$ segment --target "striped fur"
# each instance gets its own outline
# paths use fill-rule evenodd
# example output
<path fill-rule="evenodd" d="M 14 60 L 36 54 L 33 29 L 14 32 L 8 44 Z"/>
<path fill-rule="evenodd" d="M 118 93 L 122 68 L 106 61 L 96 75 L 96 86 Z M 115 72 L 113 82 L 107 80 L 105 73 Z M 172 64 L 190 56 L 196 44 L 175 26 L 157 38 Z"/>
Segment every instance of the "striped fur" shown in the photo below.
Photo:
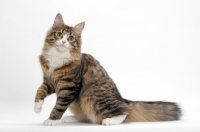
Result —
<path fill-rule="evenodd" d="M 75 118 L 80 121 L 89 122 L 94 123 L 101 124 L 104 119 L 112 119 L 112 117 L 117 117 L 121 115 L 127 115 L 124 121 L 163 121 L 176 120 L 180 118 L 181 112 L 180 108 L 174 103 L 166 102 L 135 102 L 124 99 L 120 94 L 115 84 L 104 69 L 100 64 L 95 58 L 88 54 L 81 53 L 81 34 L 84 27 L 84 23 L 77 24 L 76 26 L 72 27 L 65 25 L 61 15 L 59 13 L 55 19 L 53 27 L 48 31 L 46 36 L 44 45 L 42 53 L 39 58 L 40 62 L 43 72 L 44 77 L 44 81 L 38 90 L 35 99 L 35 103 L 45 99 L 49 95 L 56 93 L 57 97 L 56 105 L 54 107 L 50 115 L 49 120 L 45 122 L 47 124 L 53 120 L 57 120 L 61 119 L 63 114 L 67 110 L 68 106 L 74 114 Z M 67 40 L 68 45 L 62 45 L 61 39 Z M 62 54 L 66 52 L 70 53 L 63 56 Z M 56 53 L 52 52 L 51 51 L 53 47 Z M 56 57 L 59 59 L 51 59 Z M 65 36 L 67 38 L 62 38 Z"/>

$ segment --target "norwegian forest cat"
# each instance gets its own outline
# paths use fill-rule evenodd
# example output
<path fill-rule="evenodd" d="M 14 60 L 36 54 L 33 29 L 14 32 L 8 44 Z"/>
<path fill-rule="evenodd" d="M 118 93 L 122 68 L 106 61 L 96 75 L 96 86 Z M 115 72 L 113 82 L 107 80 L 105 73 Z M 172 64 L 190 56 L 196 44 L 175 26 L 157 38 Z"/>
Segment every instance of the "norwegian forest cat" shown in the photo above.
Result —
<path fill-rule="evenodd" d="M 50 126 L 58 124 L 59 120 L 63 122 L 74 122 L 78 121 L 95 123 L 105 125 L 112 125 L 119 124 L 123 122 L 150 121 L 163 121 L 178 120 L 181 114 L 181 110 L 175 103 L 169 102 L 154 102 L 132 101 L 124 99 L 120 94 L 115 84 L 105 70 L 95 58 L 88 54 L 81 53 L 81 35 L 85 22 L 80 23 L 73 27 L 65 25 L 62 16 L 58 12 L 53 25 L 47 33 L 44 44 L 43 50 L 39 58 L 43 73 L 43 82 L 37 91 L 34 109 L 36 113 L 40 113 L 44 99 L 49 95 L 56 93 L 57 97 L 56 103 L 48 119 L 44 121 L 44 125 Z M 66 116 L 62 118 L 63 113 L 67 110 L 68 106 L 74 115 L 75 116 Z"/>

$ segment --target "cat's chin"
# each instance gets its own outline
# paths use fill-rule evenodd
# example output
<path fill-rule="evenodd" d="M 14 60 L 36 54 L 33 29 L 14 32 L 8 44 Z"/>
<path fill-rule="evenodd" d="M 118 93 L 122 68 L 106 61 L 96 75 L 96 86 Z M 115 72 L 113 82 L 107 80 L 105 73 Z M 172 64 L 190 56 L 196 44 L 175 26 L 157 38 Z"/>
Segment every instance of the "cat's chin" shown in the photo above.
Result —
<path fill-rule="evenodd" d="M 70 49 L 63 46 L 56 46 L 55 48 L 60 52 L 65 52 L 70 50 Z"/>

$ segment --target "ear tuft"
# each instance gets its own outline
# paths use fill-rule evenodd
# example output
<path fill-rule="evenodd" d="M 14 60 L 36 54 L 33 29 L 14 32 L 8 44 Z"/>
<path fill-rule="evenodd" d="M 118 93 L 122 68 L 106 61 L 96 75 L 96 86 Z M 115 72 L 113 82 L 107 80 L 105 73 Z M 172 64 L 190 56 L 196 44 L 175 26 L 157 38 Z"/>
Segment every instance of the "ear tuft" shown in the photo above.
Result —
<path fill-rule="evenodd" d="M 77 35 L 81 36 L 81 34 L 84 28 L 85 22 L 82 22 L 74 26 L 74 30 Z"/>
<path fill-rule="evenodd" d="M 59 12 L 56 16 L 56 17 L 54 21 L 53 28 L 57 28 L 62 27 L 64 26 L 64 22 L 61 14 Z"/>

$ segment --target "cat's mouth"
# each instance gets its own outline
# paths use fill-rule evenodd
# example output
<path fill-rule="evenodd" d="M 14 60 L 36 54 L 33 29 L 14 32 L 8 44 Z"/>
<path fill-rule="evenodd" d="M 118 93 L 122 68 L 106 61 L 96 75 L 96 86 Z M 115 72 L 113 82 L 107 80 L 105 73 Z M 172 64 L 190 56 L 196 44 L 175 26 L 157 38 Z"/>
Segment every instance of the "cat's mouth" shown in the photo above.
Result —
<path fill-rule="evenodd" d="M 69 47 L 67 47 L 64 45 L 55 45 L 56 48 L 64 48 L 69 49 Z"/>
<path fill-rule="evenodd" d="M 65 46 L 66 45 L 56 45 L 54 46 L 57 50 L 62 51 L 70 50 L 70 48 Z"/>

